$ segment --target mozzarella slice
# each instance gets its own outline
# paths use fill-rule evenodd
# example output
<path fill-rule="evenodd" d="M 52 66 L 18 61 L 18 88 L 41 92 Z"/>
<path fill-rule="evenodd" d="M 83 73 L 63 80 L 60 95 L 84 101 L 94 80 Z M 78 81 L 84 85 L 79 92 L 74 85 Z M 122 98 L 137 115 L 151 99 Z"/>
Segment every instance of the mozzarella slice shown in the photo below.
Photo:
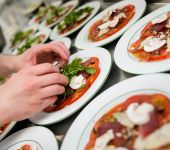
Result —
<path fill-rule="evenodd" d="M 82 86 L 86 84 L 86 80 L 83 76 L 82 74 L 78 76 L 74 76 L 71 80 L 71 81 L 69 85 L 72 89 L 76 89 L 75 90 L 80 88 Z"/>
<path fill-rule="evenodd" d="M 120 13 L 116 16 L 120 19 L 123 18 L 127 18 L 126 17 L 125 13 Z"/>
<path fill-rule="evenodd" d="M 114 114 L 114 116 L 119 123 L 124 126 L 129 128 L 133 128 L 135 124 L 130 120 L 125 112 L 118 112 Z"/>
<path fill-rule="evenodd" d="M 103 18 L 103 22 L 107 22 L 112 14 L 112 10 L 108 11 L 107 13 Z"/>
<path fill-rule="evenodd" d="M 104 150 L 102 149 L 106 148 L 107 144 L 113 139 L 114 139 L 114 134 L 112 129 L 109 130 L 104 134 L 96 139 L 95 145 L 93 149 L 94 150 Z"/>
<path fill-rule="evenodd" d="M 99 32 L 98 37 L 99 37 L 108 32 L 110 30 L 107 28 L 105 29 L 101 29 Z"/>
<path fill-rule="evenodd" d="M 114 17 L 114 18 L 111 22 L 110 20 L 109 27 L 113 27 L 112 28 L 116 26 L 119 22 L 119 17 Z"/>
<path fill-rule="evenodd" d="M 103 29 L 107 29 L 108 28 L 110 24 L 110 20 L 98 26 L 98 28 L 102 30 Z"/>
<path fill-rule="evenodd" d="M 139 125 L 146 124 L 150 119 L 150 114 L 154 109 L 154 108 L 151 104 L 147 103 L 143 103 L 140 105 L 137 103 L 133 103 L 129 105 L 126 112 L 128 117 L 134 124 Z"/>
<path fill-rule="evenodd" d="M 168 16 L 167 15 L 163 15 L 161 16 L 156 18 L 151 21 L 153 23 L 151 24 L 156 24 L 161 23 L 168 19 Z"/>
<path fill-rule="evenodd" d="M 145 138 L 139 137 L 137 138 L 134 144 L 134 149 L 139 150 L 146 150 L 157 149 L 170 143 L 170 123 L 163 125 L 162 127 L 158 129 L 154 132 L 149 135 Z"/>
<path fill-rule="evenodd" d="M 149 52 L 155 51 L 156 50 L 160 48 L 166 44 L 166 40 L 162 40 L 159 38 L 152 37 L 148 42 L 145 46 L 144 44 L 144 51 Z"/>

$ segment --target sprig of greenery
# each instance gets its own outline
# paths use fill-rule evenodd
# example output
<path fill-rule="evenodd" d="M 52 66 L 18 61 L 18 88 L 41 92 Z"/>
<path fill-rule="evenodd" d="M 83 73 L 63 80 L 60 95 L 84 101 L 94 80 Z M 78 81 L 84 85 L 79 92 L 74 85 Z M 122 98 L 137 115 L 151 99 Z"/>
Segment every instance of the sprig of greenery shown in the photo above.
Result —
<path fill-rule="evenodd" d="M 53 23 L 53 19 L 57 16 L 60 16 L 60 13 L 66 9 L 65 7 L 56 7 L 51 5 L 50 7 L 49 5 L 50 11 L 47 16 L 46 18 L 46 22 L 49 24 L 52 24 Z"/>
<path fill-rule="evenodd" d="M 38 39 L 37 38 L 39 37 L 35 37 L 31 38 L 27 38 L 27 39 L 24 45 L 19 48 L 18 49 L 19 54 L 21 54 L 31 47 L 33 43 L 35 43 Z"/>
<path fill-rule="evenodd" d="M 61 31 L 65 29 L 66 27 L 74 25 L 78 20 L 80 16 L 81 17 L 84 13 L 91 13 L 91 11 L 95 8 L 89 7 L 88 6 L 86 7 L 81 9 L 77 9 L 73 11 L 66 17 L 65 18 L 64 20 L 59 23 L 57 27 L 59 31 L 60 30 Z"/>
<path fill-rule="evenodd" d="M 12 45 L 14 45 L 19 42 L 23 41 L 24 39 L 28 38 L 32 31 L 32 29 L 30 29 L 26 31 L 20 31 L 16 32 L 14 36 L 11 40 Z"/>
<path fill-rule="evenodd" d="M 62 69 L 60 70 L 62 74 L 63 74 L 68 77 L 69 82 L 70 82 L 73 76 L 77 75 L 78 72 L 85 71 L 89 74 L 94 74 L 96 73 L 96 69 L 91 67 L 86 67 L 82 65 L 82 59 L 80 58 L 76 58 L 69 64 L 64 65 Z"/>

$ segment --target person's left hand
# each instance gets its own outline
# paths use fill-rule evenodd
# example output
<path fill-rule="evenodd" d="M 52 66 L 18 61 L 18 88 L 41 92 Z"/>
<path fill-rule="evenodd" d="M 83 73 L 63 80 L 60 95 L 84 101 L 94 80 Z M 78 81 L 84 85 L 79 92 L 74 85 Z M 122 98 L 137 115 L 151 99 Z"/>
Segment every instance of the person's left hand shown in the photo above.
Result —
<path fill-rule="evenodd" d="M 65 43 L 59 42 L 50 42 L 52 43 L 44 44 L 40 44 L 32 47 L 22 54 L 18 56 L 17 61 L 16 71 L 18 71 L 24 68 L 24 66 L 31 65 L 35 65 L 43 63 L 52 63 L 56 61 L 60 62 L 58 67 L 59 67 L 63 65 L 68 62 L 68 60 L 70 56 L 70 52 L 68 48 L 63 44 Z"/>

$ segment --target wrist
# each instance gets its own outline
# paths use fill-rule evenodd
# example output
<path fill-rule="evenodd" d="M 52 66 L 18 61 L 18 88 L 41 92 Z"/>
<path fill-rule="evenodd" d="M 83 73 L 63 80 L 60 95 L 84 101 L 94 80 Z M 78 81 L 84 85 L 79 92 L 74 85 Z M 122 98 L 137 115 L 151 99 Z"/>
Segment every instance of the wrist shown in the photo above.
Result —
<path fill-rule="evenodd" d="M 3 97 L 1 92 L 0 95 L 0 126 L 4 125 L 11 122 L 12 120 L 9 114 L 9 112 L 8 107 L 4 107 L 7 105 L 5 105 L 7 100 L 4 96 Z M 1 89 L 0 87 L 0 91 L 3 91 Z"/>

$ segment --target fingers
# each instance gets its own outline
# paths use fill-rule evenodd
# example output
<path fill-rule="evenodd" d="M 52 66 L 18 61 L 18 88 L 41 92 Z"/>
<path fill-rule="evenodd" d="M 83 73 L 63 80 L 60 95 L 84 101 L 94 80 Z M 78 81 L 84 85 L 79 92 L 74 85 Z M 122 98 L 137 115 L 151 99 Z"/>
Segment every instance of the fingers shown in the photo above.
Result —
<path fill-rule="evenodd" d="M 40 86 L 43 87 L 51 85 L 58 84 L 66 86 L 68 84 L 68 80 L 67 77 L 61 74 L 57 73 L 51 73 L 53 74 L 49 74 L 41 76 L 40 76 L 38 80 L 39 80 Z"/>
<path fill-rule="evenodd" d="M 53 52 L 55 53 L 62 58 L 62 59 L 67 60 L 69 59 L 69 55 L 66 53 L 69 53 L 68 47 L 67 49 L 65 45 L 60 43 L 59 41 L 58 44 L 50 43 L 46 44 L 38 45 L 33 48 L 36 53 L 49 52 Z"/>
<path fill-rule="evenodd" d="M 58 42 L 60 41 L 54 42 L 56 41 L 50 43 L 57 45 L 56 46 L 60 47 L 60 49 L 62 49 L 69 58 L 70 56 L 70 51 L 69 50 L 63 42 Z"/>
<path fill-rule="evenodd" d="M 59 95 L 64 93 L 65 91 L 65 90 L 64 86 L 60 85 L 50 85 L 52 86 L 48 86 L 40 89 L 40 94 L 42 99 L 47 98 L 53 96 Z"/>
<path fill-rule="evenodd" d="M 47 98 L 43 99 L 43 103 L 41 105 L 41 110 L 42 110 L 50 105 L 52 105 L 57 99 L 57 97 L 55 96 L 54 96 Z"/>
<path fill-rule="evenodd" d="M 32 68 L 33 74 L 40 76 L 38 75 L 42 75 L 50 73 L 59 73 L 60 72 L 58 68 L 59 67 L 52 66 L 52 64 L 48 63 L 43 63 L 45 64 L 40 64 L 32 67 L 34 68 L 33 69 Z"/>

